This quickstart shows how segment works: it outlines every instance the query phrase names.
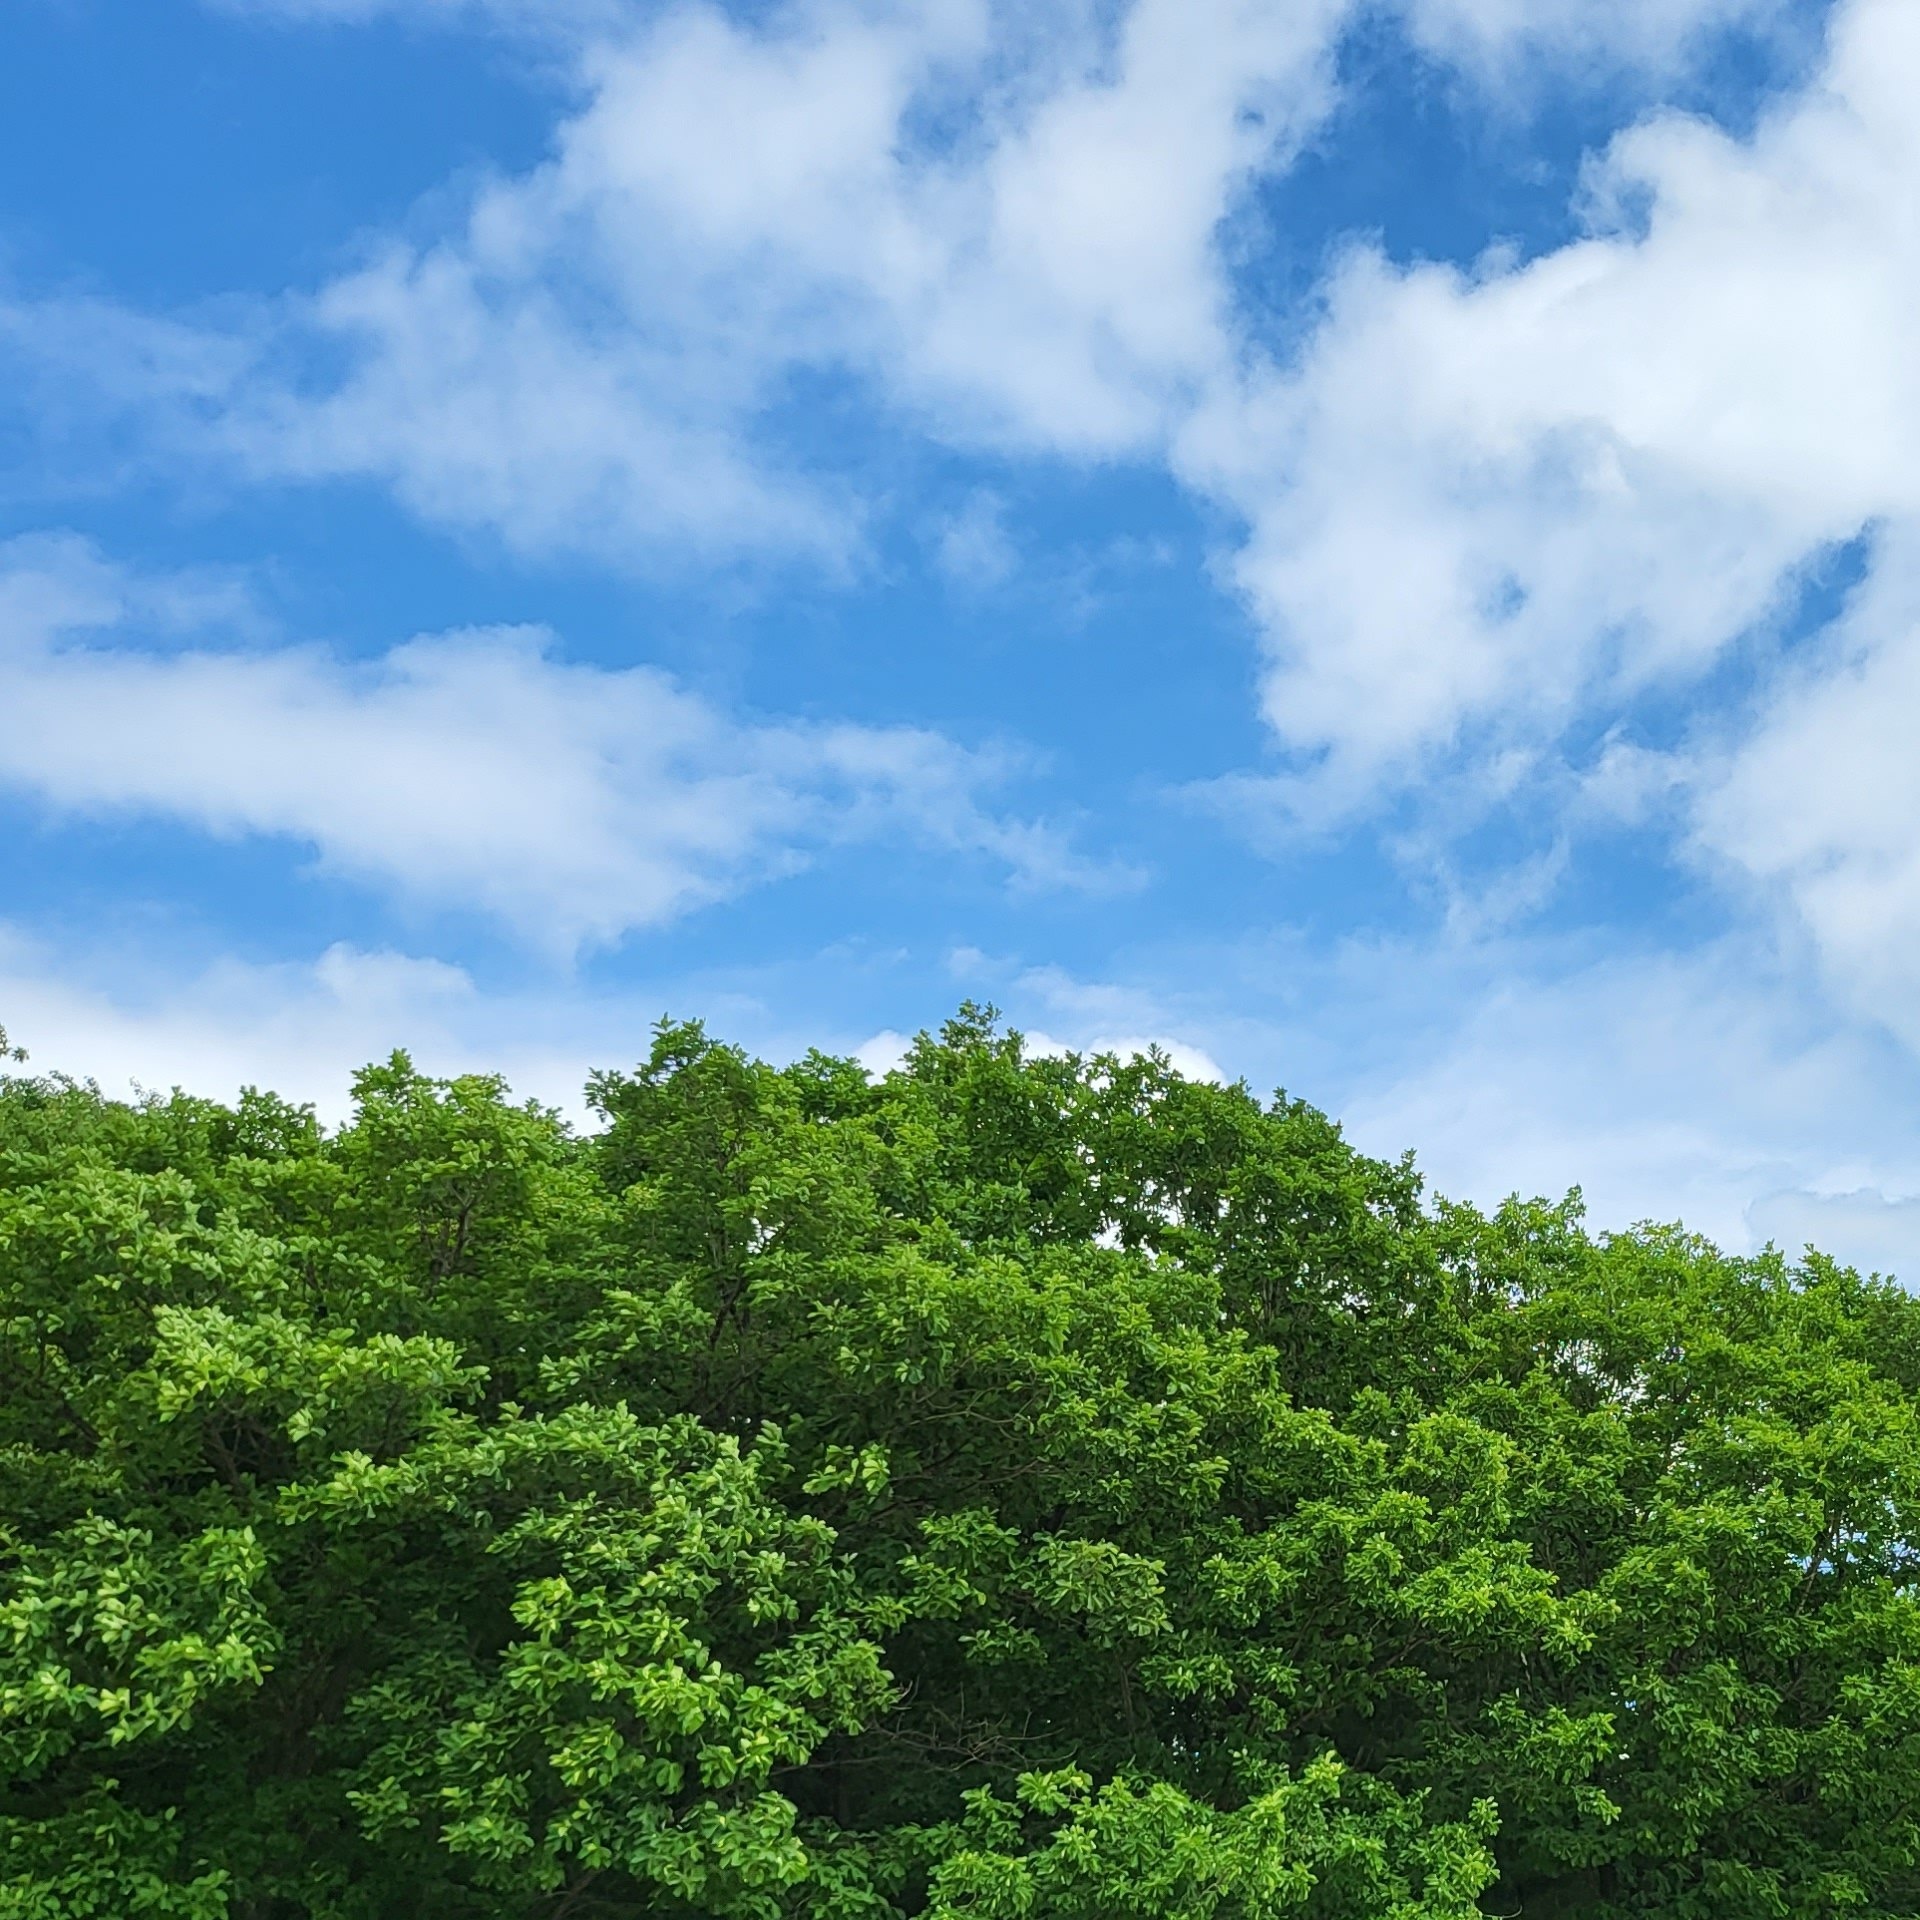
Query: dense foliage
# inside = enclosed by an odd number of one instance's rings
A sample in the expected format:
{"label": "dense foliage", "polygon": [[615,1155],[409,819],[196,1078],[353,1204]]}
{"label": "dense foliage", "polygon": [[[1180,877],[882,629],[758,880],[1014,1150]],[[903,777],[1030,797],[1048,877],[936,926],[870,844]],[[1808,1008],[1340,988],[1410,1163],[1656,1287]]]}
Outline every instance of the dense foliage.
{"label": "dense foliage", "polygon": [[823,1056],[777,1070],[673,1025],[641,1068],[592,1083],[604,1129],[582,1136],[486,1079],[429,1080],[400,1056],[359,1076],[355,1119],[335,1134],[272,1096],[114,1104],[86,1086],[20,1075],[0,1086],[0,1918],[940,1917],[944,1920],[1455,1920],[1478,1913],[1736,1919],[1920,1912],[1920,1615],[1913,1602],[1920,1307],[1819,1259],[1732,1259],[1675,1230],[1590,1238],[1571,1203],[1479,1212],[1427,1200],[1411,1167],[1363,1158],[1312,1108],[1182,1079],[1159,1060],[1033,1058],[971,1008],[882,1080]]}

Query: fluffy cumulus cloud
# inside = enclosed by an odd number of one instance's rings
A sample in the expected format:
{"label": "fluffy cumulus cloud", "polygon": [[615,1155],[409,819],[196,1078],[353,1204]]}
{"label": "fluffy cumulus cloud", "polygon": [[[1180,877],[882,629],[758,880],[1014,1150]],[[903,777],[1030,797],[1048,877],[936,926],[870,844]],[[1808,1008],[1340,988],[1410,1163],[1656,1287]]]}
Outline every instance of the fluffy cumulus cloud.
{"label": "fluffy cumulus cloud", "polygon": [[[248,325],[204,338],[104,310],[82,316],[95,343],[77,366],[71,313],[28,305],[9,316],[25,355],[81,375],[91,398],[141,407],[178,449],[190,443],[258,477],[377,479],[432,522],[494,534],[524,552],[582,551],[625,565],[773,550],[843,565],[861,551],[862,511],[843,477],[783,446],[766,422],[801,382],[849,381],[896,419],[952,445],[1152,460],[1206,394],[1224,392],[1241,350],[1222,235],[1252,182],[1289,162],[1337,103],[1334,60],[1357,0],[1136,0],[1117,11],[1079,0],[1016,8],[985,0],[804,0],[748,14],[709,4],[660,9],[605,0],[538,10],[507,0],[221,0],[227,10],[284,19],[536,22],[566,45],[574,86],[546,164],[487,184],[438,236],[379,244],[356,271],[258,310]],[[1764,0],[1561,1],[1542,12],[1485,0],[1404,0],[1409,31],[1443,56],[1495,68],[1519,49],[1577,59],[1669,57],[1712,25],[1768,13]]]}
{"label": "fluffy cumulus cloud", "polygon": [[[1589,173],[1590,234],[1524,263],[1492,255],[1477,270],[1395,265],[1366,247],[1353,252],[1328,288],[1326,320],[1292,366],[1254,373],[1195,417],[1182,441],[1183,470],[1246,518],[1233,572],[1268,635],[1264,709],[1294,766],[1250,795],[1300,811],[1354,809],[1466,766],[1487,792],[1507,795],[1564,761],[1571,740],[1604,732],[1605,752],[1578,768],[1583,801],[1677,819],[1683,842],[1722,878],[1784,908],[1808,933],[1850,1003],[1912,1039],[1920,908],[1910,725],[1920,691],[1920,386],[1908,321],[1920,299],[1920,15],[1899,0],[1851,0],[1834,12],[1826,59],[1808,89],[1780,100],[1747,138],[1692,118],[1658,117],[1621,134]],[[1800,584],[1849,542],[1865,544],[1868,574],[1845,618],[1823,637],[1783,650]],[[1653,751],[1633,730],[1649,699],[1692,710],[1682,746]],[[1731,659],[1744,695],[1724,699]]]}
{"label": "fluffy cumulus cloud", "polygon": [[920,729],[743,722],[645,666],[611,670],[565,662],[541,630],[469,630],[412,639],[369,661],[350,661],[318,646],[209,645],[200,631],[212,589],[132,578],[73,540],[33,539],[0,548],[0,779],[69,814],[158,814],[219,835],[279,835],[313,848],[324,868],[422,904],[490,912],[533,943],[561,952],[663,921],[756,879],[794,868],[823,844],[878,837],[992,859],[1026,885],[1101,884],[1115,877],[1082,862],[1050,827],[992,812],[984,798],[1009,766]]}
{"label": "fluffy cumulus cloud", "polygon": [[[796,453],[767,424],[800,385],[847,385],[901,423],[952,444],[1099,458],[1159,452],[1169,425],[1230,362],[1229,292],[1215,233],[1245,182],[1292,153],[1329,106],[1332,42],[1349,0],[1137,0],[1117,16],[1084,0],[1026,10],[962,0],[910,6],[804,0],[747,18],[714,5],[593,9],[573,19],[571,107],[536,169],[485,183],[428,238],[375,242],[361,265],[321,287],[279,295],[225,327],[199,329],[95,306],[14,301],[0,316],[16,362],[69,405],[136,418],[139,433],[263,479],[376,479],[434,523],[484,531],[523,552],[574,552],[627,566],[775,551],[842,566],[862,549],[861,504],[816,446]],[[345,17],[391,9],[424,20],[461,12],[448,5],[385,8],[327,3],[250,10]]]}
{"label": "fluffy cumulus cloud", "polygon": [[1292,145],[1323,109],[1332,0],[1275,8],[1250,0],[1139,0],[1110,35],[1087,8],[1056,7],[1017,27],[974,0],[906,8],[802,5],[750,24],[709,6],[678,9],[582,54],[587,104],[561,128],[550,163],[481,192],[461,230],[423,248],[396,248],[311,301],[304,322],[347,349],[347,376],[328,390],[290,389],[274,410],[242,409],[231,424],[257,465],[387,477],[422,511],[536,544],[650,545],[695,534],[820,548],[854,535],[829,486],[786,472],[754,424],[799,375],[847,378],[948,441],[1103,456],[1154,449],[1192,391],[1226,365],[1225,289],[1212,238],[1237,183]]}
{"label": "fluffy cumulus cloud", "polygon": [[1697,119],[1657,118],[1621,135],[1591,171],[1592,234],[1521,265],[1493,254],[1478,271],[1394,265],[1367,247],[1352,253],[1327,289],[1328,317],[1297,363],[1222,394],[1186,435],[1186,470],[1242,509],[1250,529],[1235,574],[1272,636],[1265,709],[1285,742],[1324,759],[1334,785],[1362,795],[1478,735],[1549,739],[1576,710],[1693,678],[1768,615],[1798,570],[1879,517],[1920,513],[1920,400],[1904,320],[1920,290],[1920,141],[1907,103],[1920,68],[1920,18],[1897,0],[1855,0],[1838,14],[1825,73],[1743,140]]}

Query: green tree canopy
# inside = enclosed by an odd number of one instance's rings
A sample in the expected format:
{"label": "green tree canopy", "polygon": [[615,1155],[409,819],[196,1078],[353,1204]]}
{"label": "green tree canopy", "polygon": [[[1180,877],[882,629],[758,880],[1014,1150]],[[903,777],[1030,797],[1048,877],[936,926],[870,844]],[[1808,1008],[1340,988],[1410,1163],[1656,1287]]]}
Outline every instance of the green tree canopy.
{"label": "green tree canopy", "polygon": [[1920,1914],[1919,1306],[1818,1256],[1733,1258],[1675,1228],[1590,1236],[1575,1200],[1480,1211],[1428,1198],[1411,1164],[1367,1159],[1306,1104],[1183,1079],[1163,1058],[1039,1057],[970,1007],[882,1079],[818,1054],[781,1069],[671,1024],[641,1066],[592,1081],[601,1128],[583,1135],[487,1078],[429,1079],[401,1055],[359,1075],[353,1121],[333,1133],[273,1095],[119,1103],[57,1077],[0,1081],[0,1920],[894,1920],[1461,1920],[1480,1914],[1717,1920]]}

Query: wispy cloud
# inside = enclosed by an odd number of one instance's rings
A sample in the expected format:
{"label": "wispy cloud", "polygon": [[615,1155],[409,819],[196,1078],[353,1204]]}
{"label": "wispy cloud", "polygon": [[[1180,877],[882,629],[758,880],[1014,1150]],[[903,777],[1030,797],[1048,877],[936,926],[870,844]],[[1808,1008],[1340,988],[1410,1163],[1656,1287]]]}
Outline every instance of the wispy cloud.
{"label": "wispy cloud", "polygon": [[1845,1000],[1920,1052],[1920,757],[1914,738],[1920,719],[1920,526],[1909,524],[1882,533],[1872,573],[1832,632],[1784,670],[1769,690],[1758,726],[1722,751],[1701,753],[1688,770],[1696,793],[1694,844],[1724,871],[1753,883],[1763,900],[1777,902],[1809,933],[1833,984]]}
{"label": "wispy cloud", "polygon": [[180,633],[183,587],[129,577],[76,541],[36,539],[0,548],[0,780],[76,814],[159,814],[219,835],[280,835],[312,849],[325,869],[427,906],[485,911],[534,944],[562,952],[664,921],[853,840],[893,840],[996,862],[1018,885],[1111,885],[1119,875],[1080,856],[1057,828],[997,811],[986,797],[1017,770],[1005,751],[967,749],[924,729],[750,720],[729,714],[648,666],[610,670],[566,661],[542,629],[467,629],[410,640],[371,660],[350,660],[322,647],[220,644],[220,634]]}
{"label": "wispy cloud", "polygon": [[1404,13],[1416,41],[1436,54],[1509,82],[1525,82],[1530,67],[1594,76],[1595,68],[1670,69],[1698,55],[1715,34],[1735,29],[1785,30],[1795,23],[1795,0],[1405,0]]}
{"label": "wispy cloud", "polygon": [[[1556,1196],[1580,1185],[1598,1226],[1619,1230],[1639,1219],[1679,1220],[1737,1250],[1766,1236],[1765,1210],[1777,1196],[1878,1187],[1894,1193],[1920,1191],[1920,1156],[1912,1148],[1920,1091],[1912,1063],[1871,1029],[1831,1009],[1806,965],[1766,939],[1739,935],[1680,952],[1562,950],[1513,938],[1424,955],[1384,948],[1348,959],[1344,1018],[1368,1012],[1395,1036],[1390,1054],[1349,1079],[1336,1104],[1357,1142],[1378,1153],[1414,1147],[1439,1190],[1491,1204],[1510,1192]],[[1843,1257],[1861,1251],[1843,1235],[1824,1242]],[[1920,1281],[1920,1247],[1903,1264]]]}
{"label": "wispy cloud", "polygon": [[1006,583],[1019,569],[1019,550],[1007,523],[1006,502],[991,489],[976,489],[952,512],[939,518],[934,527],[933,552],[937,569],[951,584],[966,590],[988,590]]}

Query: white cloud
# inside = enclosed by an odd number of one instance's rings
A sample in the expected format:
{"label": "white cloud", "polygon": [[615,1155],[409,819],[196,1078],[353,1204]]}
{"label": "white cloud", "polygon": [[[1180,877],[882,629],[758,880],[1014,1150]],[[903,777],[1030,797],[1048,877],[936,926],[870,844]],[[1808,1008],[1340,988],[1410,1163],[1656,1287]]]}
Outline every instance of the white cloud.
{"label": "white cloud", "polygon": [[[228,11],[306,20],[489,18],[538,27],[568,42],[573,88],[546,164],[484,185],[438,238],[378,244],[360,267],[223,334],[91,311],[84,351],[73,339],[70,308],[14,308],[16,348],[84,378],[93,400],[145,408],[149,430],[265,479],[375,479],[435,524],[488,535],[523,553],[582,553],[629,566],[783,552],[844,567],[861,553],[861,513],[843,483],[784,453],[771,421],[798,380],[850,381],[898,420],[968,448],[1156,459],[1203,394],[1225,392],[1242,349],[1220,234],[1251,182],[1286,165],[1337,102],[1333,60],[1358,0],[1135,0],[1117,11],[1079,0],[1016,9],[997,0],[798,0],[747,16],[710,3],[659,9],[604,0],[540,7],[513,0],[221,0]],[[1403,0],[1414,36],[1448,57],[1494,67],[1514,49],[1566,63],[1676,58],[1702,25],[1769,11],[1768,0],[1562,0],[1521,10],[1504,0]]]}
{"label": "white cloud", "polygon": [[[577,1104],[582,1075],[510,1042],[497,1059],[482,1059],[461,1030],[484,1024],[474,984],[462,970],[438,961],[335,945],[312,963],[259,966],[224,960],[185,980],[158,982],[149,968],[137,989],[88,979],[72,950],[54,951],[0,922],[0,993],[15,1040],[29,1048],[28,1072],[59,1072],[96,1080],[113,1097],[125,1097],[135,1086],[162,1092],[173,1087],[224,1099],[251,1083],[317,1104],[329,1120],[343,1116],[352,1068],[401,1046],[416,1048],[430,1071],[508,1070],[526,1093]],[[503,1021],[495,1032],[526,1032]]]}
{"label": "white cloud", "polygon": [[850,382],[893,415],[952,443],[1097,457],[1159,451],[1169,421],[1230,363],[1229,292],[1214,233],[1244,182],[1289,153],[1326,112],[1333,31],[1349,0],[1138,0],[1113,25],[1087,0],[998,15],[985,0],[905,6],[803,0],[749,22],[710,4],[628,12],[623,30],[589,32],[574,50],[577,105],[555,130],[552,159],[520,176],[486,182],[436,240],[380,242],[355,271],[205,333],[83,302],[14,303],[0,320],[21,363],[95,410],[133,412],[145,434],[270,480],[377,479],[431,522],[497,537],[512,549],[649,565],[772,550],[843,566],[860,552],[859,506],[819,464],[786,457],[769,422],[799,379]]}
{"label": "white cloud", "polygon": [[[1195,1037],[1193,1015],[1166,996],[1134,985],[1080,979],[1063,967],[1052,965],[1022,970],[1006,983],[1016,1022],[1034,1021],[1026,1036],[1035,1052],[1112,1053],[1124,1059],[1159,1048],[1178,1072],[1195,1079],[1225,1083],[1231,1076]],[[982,956],[970,956],[971,966],[992,965]]]}
{"label": "white cloud", "polygon": [[1856,1009],[1883,1022],[1920,1052],[1920,749],[1920,529],[1909,527],[1883,538],[1871,577],[1824,643],[1782,675],[1754,732],[1697,769],[1697,845],[1785,905],[1812,937],[1834,985]]}
{"label": "white cloud", "polygon": [[[300,330],[344,358],[347,372],[332,386],[257,378],[238,387],[215,429],[215,443],[247,471],[275,479],[377,478],[425,520],[458,529],[484,529],[519,554],[588,554],[620,564],[712,562],[763,551],[807,556],[831,569],[845,567],[860,542],[858,507],[838,484],[806,475],[751,439],[750,420],[765,399],[763,369],[719,328],[662,339],[622,322],[595,331],[568,313],[567,289],[455,246],[416,252],[398,246],[305,305]],[[518,208],[512,216],[540,223],[544,215]]]}
{"label": "white cloud", "polygon": [[[290,446],[311,419],[313,471],[378,471],[430,516],[489,525],[536,546],[560,542],[560,515],[515,511],[572,467],[596,477],[581,544],[654,539],[662,473],[690,463],[692,512],[706,525],[761,524],[727,460],[796,369],[847,371],[945,441],[1098,457],[1160,453],[1168,430],[1232,368],[1237,349],[1219,228],[1255,177],[1285,166],[1337,101],[1331,62],[1354,0],[1137,0],[1112,16],[1082,0],[1016,10],[972,0],[913,6],[800,0],[749,20],[715,5],[680,6],[632,30],[590,35],[580,56],[587,103],[558,129],[552,162],[482,192],[461,232],[428,249],[397,251],[319,296],[311,318],[349,346],[353,370],[336,396],[292,410],[278,434]],[[1567,0],[1545,17],[1493,18],[1487,0],[1411,0],[1413,25],[1434,44],[1607,46],[1684,40],[1688,26],[1750,13],[1765,0],[1668,0],[1628,7]],[[524,475],[496,472],[507,425],[522,428]],[[798,531],[775,512],[763,520],[774,539]],[[660,443],[664,419],[695,444]]]}
{"label": "white cloud", "polygon": [[[1361,1073],[1339,1097],[1336,1107],[1359,1145],[1384,1154],[1413,1147],[1437,1189],[1489,1205],[1511,1192],[1555,1196],[1580,1185],[1595,1225],[1618,1229],[1640,1219],[1679,1220],[1737,1250],[1754,1244],[1768,1202],[1782,1194],[1876,1186],[1899,1192],[1920,1189],[1920,1152],[1913,1144],[1920,1097],[1910,1069],[1873,1034],[1827,1011],[1805,976],[1756,943],[1735,939],[1689,954],[1634,956],[1553,967],[1519,944],[1435,960],[1444,988],[1396,1038],[1394,1062]],[[1411,956],[1378,956],[1355,976],[1379,990],[1382,965],[1405,965]],[[1834,1235],[1825,1244],[1851,1257],[1859,1247]]]}
{"label": "white cloud", "polygon": [[1614,63],[1649,69],[1669,68],[1686,60],[1715,31],[1779,28],[1792,18],[1793,0],[1402,0],[1410,29],[1418,43],[1444,58],[1506,75],[1527,62],[1550,62],[1564,69]]}
{"label": "white cloud", "polygon": [[655,1021],[666,1011],[705,1012],[718,1034],[780,1059],[803,1051],[752,996],[705,987],[695,1008],[685,984],[609,992],[544,979],[531,988],[483,989],[465,969],[431,957],[336,943],[314,958],[261,964],[228,957],[179,971],[145,954],[134,968],[124,954],[63,941],[56,947],[0,920],[0,1001],[13,1038],[30,1053],[24,1072],[94,1079],[110,1097],[174,1089],[226,1101],[251,1084],[312,1105],[330,1125],[347,1117],[355,1068],[404,1047],[429,1074],[499,1073],[518,1097],[539,1099],[580,1124],[593,1123],[583,1096],[588,1072],[645,1058]]}
{"label": "white cloud", "polygon": [[912,1037],[891,1029],[883,1029],[870,1036],[855,1048],[852,1055],[871,1076],[882,1077],[903,1064],[913,1044]]}
{"label": "white cloud", "polygon": [[[1355,255],[1330,288],[1328,319],[1299,362],[1196,421],[1184,446],[1189,472],[1243,509],[1250,528],[1235,571],[1270,635],[1264,706],[1295,767],[1219,795],[1227,805],[1326,818],[1416,789],[1431,815],[1472,797],[1664,829],[1746,900],[1780,905],[1805,932],[1844,1003],[1920,1048],[1920,776],[1910,737],[1920,705],[1920,369],[1908,338],[1920,295],[1920,14],[1897,0],[1847,0],[1815,85],[1780,104],[1745,141],[1695,120],[1657,118],[1622,135],[1590,178],[1599,226],[1591,237],[1521,266],[1493,258],[1476,275]],[[1824,637],[1781,652],[1778,630],[1807,571],[1867,533],[1867,576],[1846,616]],[[1633,737],[1632,707],[1652,691],[1691,710],[1685,744],[1657,753]],[[1592,765],[1568,770],[1564,741],[1616,717]],[[1745,664],[1702,694],[1738,647]]]}
{"label": "white cloud", "polygon": [[[561,527],[522,513],[536,480],[559,474],[564,501],[595,475],[586,541],[655,540],[654,516],[680,492],[687,447],[657,444],[664,419],[699,442],[686,511],[715,526],[766,522],[765,503],[720,499],[706,475],[799,369],[847,372],[947,440],[1102,455],[1152,449],[1196,382],[1226,364],[1226,285],[1212,239],[1237,187],[1318,121],[1328,100],[1327,51],[1344,0],[1272,8],[1249,0],[1138,0],[1109,39],[1079,5],[1057,5],[1017,29],[974,0],[911,8],[838,6],[820,0],[750,25],[708,5],[675,9],[629,38],[596,43],[582,56],[588,103],[560,128],[552,162],[481,192],[462,231],[432,248],[396,251],[319,295],[311,322],[347,347],[351,370],[339,390],[259,421],[252,447],[260,462],[310,460],[309,472],[379,471],[425,512],[551,545]],[[506,428],[534,425],[523,473],[495,473]],[[475,491],[476,455],[493,490]]]}
{"label": "white cloud", "polygon": [[[1131,1032],[1108,1033],[1095,1030],[1088,1037],[1071,1042],[1073,1049],[1084,1054],[1110,1054],[1124,1060],[1158,1051],[1164,1055],[1172,1069],[1191,1080],[1225,1083],[1229,1077],[1223,1069],[1205,1050],[1173,1037],[1151,1033]],[[1043,1036],[1037,1036],[1037,1042],[1052,1044]]]}
{"label": "white cloud", "polygon": [[1044,1057],[1076,1053],[1082,1056],[1111,1055],[1123,1061],[1160,1052],[1173,1070],[1192,1080],[1225,1083],[1228,1077],[1205,1050],[1170,1036],[1147,1031],[1110,1031],[1093,1026],[1065,1037],[1039,1028],[1023,1033],[1029,1055]]}
{"label": "white cloud", "polygon": [[560,952],[662,921],[765,876],[793,869],[824,844],[882,837],[996,860],[1027,886],[1104,884],[1121,877],[1083,863],[1053,828],[989,811],[981,795],[1013,769],[1001,755],[968,751],[924,729],[740,721],[648,666],[613,670],[564,662],[542,630],[481,628],[413,639],[372,660],[353,661],[318,647],[151,644],[205,601],[205,592],[125,576],[75,541],[39,539],[0,547],[0,778],[72,814],[153,813],[220,835],[281,835],[313,847],[323,868],[429,906],[479,909],[505,921],[527,940]]}
{"label": "white cloud", "polygon": [[[1150,991],[1136,987],[1080,980],[1061,967],[1014,969],[975,948],[964,947],[948,953],[945,971],[954,979],[985,991],[991,981],[994,999],[1005,999],[1013,1010],[1006,1024],[1018,1027],[1030,1056],[1112,1054],[1125,1059],[1159,1050],[1176,1070],[1190,1078],[1224,1083],[1229,1077],[1206,1050],[1181,1034],[1182,1015]],[[870,1073],[883,1075],[903,1063],[913,1042],[911,1035],[885,1028],[863,1041],[853,1052]]]}
{"label": "white cloud", "polygon": [[1295,367],[1223,389],[1183,436],[1181,469],[1244,513],[1249,531],[1233,571],[1270,635],[1264,709],[1282,741],[1317,767],[1301,804],[1357,805],[1464,749],[1482,757],[1514,741],[1550,743],[1575,711],[1625,703],[1652,686],[1685,687],[1775,608],[1799,568],[1878,517],[1920,514],[1920,390],[1906,332],[1920,288],[1920,133],[1909,102],[1920,73],[1920,16],[1899,0],[1853,0],[1839,12],[1823,76],[1742,140],[1700,121],[1661,117],[1624,133],[1593,171],[1594,234],[1524,265],[1491,256],[1478,271],[1395,266],[1363,247],[1327,288],[1328,316]]}

